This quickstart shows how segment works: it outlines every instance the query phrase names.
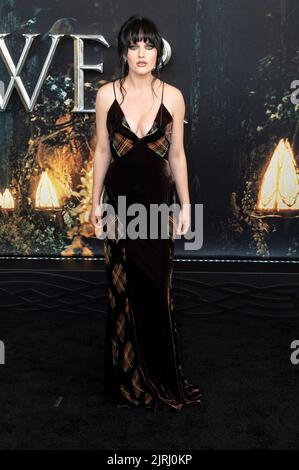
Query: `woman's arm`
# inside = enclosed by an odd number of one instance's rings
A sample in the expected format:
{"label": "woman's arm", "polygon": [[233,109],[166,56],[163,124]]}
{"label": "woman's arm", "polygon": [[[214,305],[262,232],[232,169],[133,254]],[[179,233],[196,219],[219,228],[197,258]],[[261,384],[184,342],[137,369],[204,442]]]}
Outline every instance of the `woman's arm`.
{"label": "woman's arm", "polygon": [[174,111],[172,133],[168,159],[174,178],[177,191],[181,206],[177,229],[177,233],[181,234],[185,234],[188,230],[190,223],[190,201],[188,185],[188,174],[186,157],[184,149],[184,128],[185,106],[184,98],[180,90],[174,87],[173,88],[173,107]]}
{"label": "woman's arm", "polygon": [[108,84],[103,86],[98,90],[96,98],[96,139],[97,139],[94,158],[93,169],[93,180],[92,199],[91,222],[95,225],[97,221],[96,219],[99,215],[99,211],[95,211],[98,209],[103,189],[105,176],[111,160],[111,153],[108,133],[106,125],[107,114],[110,98],[109,88],[110,84]]}

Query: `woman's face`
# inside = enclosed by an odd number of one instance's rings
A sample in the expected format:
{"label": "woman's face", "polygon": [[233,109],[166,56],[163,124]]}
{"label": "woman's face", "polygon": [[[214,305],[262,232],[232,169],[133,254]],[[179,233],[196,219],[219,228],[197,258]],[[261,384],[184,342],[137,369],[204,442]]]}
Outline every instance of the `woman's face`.
{"label": "woman's face", "polygon": [[157,56],[157,50],[152,43],[148,42],[141,41],[136,43],[131,43],[128,48],[127,56],[128,66],[137,73],[144,74],[150,71],[155,68],[156,64]]}

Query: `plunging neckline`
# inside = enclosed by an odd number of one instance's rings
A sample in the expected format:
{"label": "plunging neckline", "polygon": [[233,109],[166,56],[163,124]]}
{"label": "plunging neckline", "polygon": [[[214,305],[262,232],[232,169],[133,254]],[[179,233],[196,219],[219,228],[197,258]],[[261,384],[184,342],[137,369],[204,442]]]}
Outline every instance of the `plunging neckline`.
{"label": "plunging neckline", "polygon": [[126,117],[124,112],[121,107],[116,98],[114,100],[118,106],[127,125],[131,133],[139,140],[146,138],[153,129],[154,125],[157,124],[157,119],[162,106],[164,106],[164,104],[165,103],[161,102],[156,115],[155,117],[152,125],[148,131],[144,136],[140,137],[133,131]]}

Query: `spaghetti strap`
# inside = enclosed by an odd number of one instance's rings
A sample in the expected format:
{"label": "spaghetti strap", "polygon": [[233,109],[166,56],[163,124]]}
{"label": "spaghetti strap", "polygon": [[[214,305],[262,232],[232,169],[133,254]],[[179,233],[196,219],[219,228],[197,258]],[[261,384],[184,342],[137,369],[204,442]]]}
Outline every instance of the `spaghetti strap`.
{"label": "spaghetti strap", "polygon": [[164,81],[162,81],[162,94],[161,99],[160,110],[160,114],[159,112],[160,116],[160,129],[162,125],[162,107],[163,99],[164,85]]}
{"label": "spaghetti strap", "polygon": [[113,84],[114,96],[116,100],[115,86],[115,81],[114,79]]}

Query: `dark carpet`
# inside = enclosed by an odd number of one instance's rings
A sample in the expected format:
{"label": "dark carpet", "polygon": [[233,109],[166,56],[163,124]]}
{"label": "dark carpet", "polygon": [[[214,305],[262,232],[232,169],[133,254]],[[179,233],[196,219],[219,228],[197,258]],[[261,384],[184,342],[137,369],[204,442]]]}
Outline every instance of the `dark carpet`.
{"label": "dark carpet", "polygon": [[188,379],[201,386],[203,393],[202,404],[198,407],[184,408],[180,414],[166,408],[157,414],[147,409],[116,408],[112,405],[103,404],[102,387],[104,331],[105,318],[101,315],[87,318],[57,313],[24,314],[0,311],[0,338],[6,345],[6,364],[0,366],[1,387],[0,400],[0,449],[129,449],[173,450],[179,449],[298,449],[299,386],[299,366],[292,365],[290,343],[299,337],[299,319],[275,319],[231,314],[200,317],[177,316],[180,354],[184,372]]}

